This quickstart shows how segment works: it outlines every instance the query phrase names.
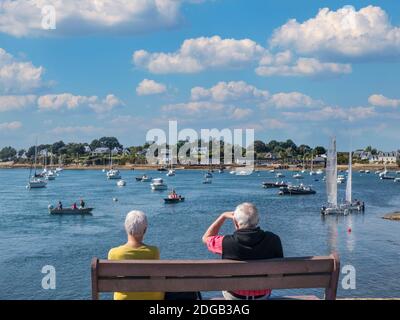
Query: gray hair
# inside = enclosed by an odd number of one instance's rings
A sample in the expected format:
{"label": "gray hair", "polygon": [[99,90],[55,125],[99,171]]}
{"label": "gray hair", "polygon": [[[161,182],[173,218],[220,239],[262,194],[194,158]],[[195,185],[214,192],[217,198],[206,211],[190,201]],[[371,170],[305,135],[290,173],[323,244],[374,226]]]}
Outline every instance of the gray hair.
{"label": "gray hair", "polygon": [[239,228],[253,228],[257,226],[259,222],[259,218],[258,211],[255,205],[251,203],[243,203],[239,205],[235,208],[234,214],[234,218],[235,220],[239,226]]}
{"label": "gray hair", "polygon": [[125,229],[127,233],[128,234],[134,236],[139,237],[143,236],[145,232],[148,225],[147,219],[145,214],[141,211],[135,210],[128,213],[125,220]]}

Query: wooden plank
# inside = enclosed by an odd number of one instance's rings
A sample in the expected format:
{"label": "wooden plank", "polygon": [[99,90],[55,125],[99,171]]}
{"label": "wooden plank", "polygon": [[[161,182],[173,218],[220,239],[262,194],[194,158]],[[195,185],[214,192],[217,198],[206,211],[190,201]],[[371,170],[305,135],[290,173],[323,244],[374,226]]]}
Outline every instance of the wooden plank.
{"label": "wooden plank", "polygon": [[325,288],[329,286],[331,277],[328,273],[324,275],[308,275],[277,277],[241,277],[219,278],[187,278],[181,279],[177,278],[161,280],[159,279],[132,279],[128,278],[106,279],[100,279],[98,283],[99,292],[113,292],[117,291],[128,292],[179,292],[202,291],[235,290],[247,290],[278,289],[313,288]]}
{"label": "wooden plank", "polygon": [[325,300],[336,300],[338,281],[339,281],[340,265],[340,259],[338,254],[334,252],[331,256],[334,261],[334,267],[332,272],[330,281],[329,285],[326,289],[325,292]]}
{"label": "wooden plank", "polygon": [[96,258],[94,258],[92,259],[91,268],[91,273],[92,291],[92,300],[98,300],[99,298],[98,278],[98,261],[100,261]]}
{"label": "wooden plank", "polygon": [[157,261],[151,260],[136,260],[116,261],[100,260],[98,274],[100,278],[118,275],[119,276],[199,276],[250,275],[298,274],[307,273],[332,272],[334,265],[334,260],[329,257],[315,259],[307,259],[303,260],[297,259],[260,260],[248,262],[238,261],[217,260],[201,261],[182,260],[168,261],[161,260]]}

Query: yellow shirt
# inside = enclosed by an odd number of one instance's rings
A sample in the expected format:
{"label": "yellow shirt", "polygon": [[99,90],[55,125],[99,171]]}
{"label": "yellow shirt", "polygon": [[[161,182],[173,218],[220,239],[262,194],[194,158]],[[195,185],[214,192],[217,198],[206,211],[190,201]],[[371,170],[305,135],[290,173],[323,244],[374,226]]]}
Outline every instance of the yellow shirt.
{"label": "yellow shirt", "polygon": [[[111,260],[158,260],[160,257],[159,249],[157,247],[144,245],[138,248],[134,248],[125,244],[121,246],[111,249],[108,254],[108,259]],[[114,300],[164,300],[164,293],[158,292],[114,292]]]}

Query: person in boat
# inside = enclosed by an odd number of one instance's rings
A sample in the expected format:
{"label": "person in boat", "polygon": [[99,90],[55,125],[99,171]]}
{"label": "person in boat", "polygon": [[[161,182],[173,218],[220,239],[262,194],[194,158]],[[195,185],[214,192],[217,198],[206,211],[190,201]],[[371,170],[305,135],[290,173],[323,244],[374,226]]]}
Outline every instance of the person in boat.
{"label": "person in boat", "polygon": [[78,208],[76,203],[77,202],[73,203],[72,208],[73,210],[77,210]]}
{"label": "person in boat", "polygon": [[62,210],[63,208],[62,202],[60,201],[59,200],[57,207],[58,210]]}
{"label": "person in boat", "polygon": [[171,190],[173,191],[169,194],[168,198],[169,196],[169,199],[178,199],[179,198],[175,190]]}
{"label": "person in boat", "polygon": [[83,199],[81,199],[80,202],[80,209],[84,209],[85,207],[85,203]]}
{"label": "person in boat", "polygon": [[[235,212],[226,212],[222,214],[212,223],[203,236],[202,240],[210,252],[220,255],[222,259],[241,260],[251,260],[281,258],[283,257],[283,251],[280,237],[271,232],[263,231],[259,226],[259,216],[258,211],[255,205],[250,203],[243,203],[236,207]],[[271,294],[271,290],[266,288],[265,290],[255,290],[223,291],[223,295],[226,300],[267,300]],[[220,229],[227,220],[232,221],[236,230],[233,234],[224,236],[219,234]]]}
{"label": "person in boat", "polygon": [[[113,248],[108,252],[108,260],[156,260],[160,259],[160,253],[158,247],[148,245],[143,242],[148,225],[147,216],[141,211],[134,210],[128,213],[125,220],[125,229],[127,236],[127,242],[121,246]],[[164,293],[160,292],[114,292],[114,300],[164,300]]]}

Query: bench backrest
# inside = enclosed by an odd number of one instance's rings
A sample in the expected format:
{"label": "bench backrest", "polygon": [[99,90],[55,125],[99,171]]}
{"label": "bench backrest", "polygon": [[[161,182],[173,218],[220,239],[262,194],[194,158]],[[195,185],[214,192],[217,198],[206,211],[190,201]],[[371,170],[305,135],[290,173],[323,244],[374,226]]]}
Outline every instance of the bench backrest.
{"label": "bench backrest", "polygon": [[101,260],[94,258],[92,262],[92,299],[99,299],[99,292],[180,292],[234,290],[261,290],[266,288],[277,289],[325,288],[325,299],[332,300],[336,299],[337,288],[340,266],[340,262],[336,253],[329,256],[322,256],[263,260],[243,261],[221,260],[123,260],[119,261],[111,260]]}

